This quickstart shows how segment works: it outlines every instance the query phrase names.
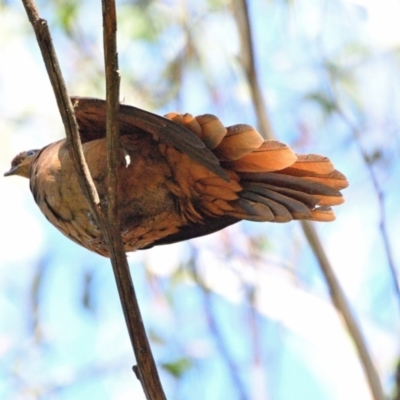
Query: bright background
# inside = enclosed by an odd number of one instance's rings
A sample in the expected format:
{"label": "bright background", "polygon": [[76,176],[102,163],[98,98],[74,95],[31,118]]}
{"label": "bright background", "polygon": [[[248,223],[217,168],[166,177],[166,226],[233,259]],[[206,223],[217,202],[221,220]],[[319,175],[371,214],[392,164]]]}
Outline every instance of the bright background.
{"label": "bright background", "polygon": [[[250,14],[256,54],[256,65],[269,115],[277,137],[297,151],[327,154],[350,181],[345,204],[336,210],[337,221],[316,226],[326,251],[362,329],[388,397],[395,400],[396,372],[400,349],[400,305],[389,268],[388,255],[399,265],[400,187],[400,118],[400,3],[395,0],[300,0],[249,0]],[[212,236],[129,255],[132,274],[165,391],[169,399],[339,400],[371,398],[355,348],[332,304],[322,275],[298,223],[282,224],[240,223]],[[142,390],[131,369],[134,362],[109,261],[70,242],[46,221],[32,199],[27,179],[0,177],[0,399],[143,399]],[[226,0],[118,1],[121,96],[125,102],[162,114],[169,111],[216,114],[227,126],[237,123],[257,124],[247,83],[240,62],[240,42],[230,2]],[[23,150],[38,148],[65,136],[52,91],[31,27],[20,1],[4,0],[0,2],[0,170],[7,171],[14,155]],[[70,94],[104,98],[101,3],[90,0],[37,1],[41,15],[48,20]]]}

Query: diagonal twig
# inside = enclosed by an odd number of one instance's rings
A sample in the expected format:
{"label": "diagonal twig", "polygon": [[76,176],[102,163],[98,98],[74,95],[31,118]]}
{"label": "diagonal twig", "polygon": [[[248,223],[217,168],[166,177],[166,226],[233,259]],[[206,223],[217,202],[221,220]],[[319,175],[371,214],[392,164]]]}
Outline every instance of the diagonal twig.
{"label": "diagonal twig", "polygon": [[341,314],[344,320],[348,330],[355,344],[363,367],[370,386],[371,391],[375,400],[383,400],[386,398],[378,375],[376,371],[363,336],[361,331],[353,315],[344,293],[337,278],[334,273],[318,235],[313,225],[308,221],[301,221],[304,233],[319,263],[321,269],[328,283],[329,290],[332,301],[336,308]]}
{"label": "diagonal twig", "polygon": [[400,281],[399,274],[396,267],[393,252],[391,247],[385,212],[385,200],[384,192],[379,179],[369,159],[368,153],[363,144],[361,129],[354,124],[348,116],[342,106],[332,73],[329,67],[327,65],[326,70],[328,77],[332,99],[336,112],[347,125],[351,132],[370,176],[371,181],[373,185],[378,204],[379,222],[379,228],[384,248],[393,283],[394,288],[396,295],[399,308],[400,306]]}
{"label": "diagonal twig", "polygon": [[192,254],[188,264],[189,264],[194,280],[200,289],[202,296],[202,302],[203,310],[209,330],[210,331],[215,342],[215,344],[226,366],[236,393],[239,400],[248,400],[249,398],[246,388],[242,381],[238,367],[231,356],[227,342],[224,338],[218,324],[218,319],[215,314],[210,291],[207,287],[198,269],[197,261],[199,258],[195,247],[191,246],[191,250]]}
{"label": "diagonal twig", "polygon": [[[313,225],[308,221],[303,221],[301,224],[306,237],[318,261],[329,288],[329,292],[333,303],[338,311],[342,316],[348,331],[351,336],[356,347],[374,400],[385,400],[384,392],[377,372],[375,368],[368,350],[365,340],[359,327],[353,315],[344,293],[337,279],[317,233]],[[268,116],[264,99],[260,91],[260,86],[255,68],[253,44],[251,33],[251,27],[247,3],[246,0],[237,0],[234,4],[235,16],[241,40],[241,48],[242,63],[249,85],[257,117],[260,130],[267,138],[271,139],[275,138]]]}
{"label": "diagonal twig", "polygon": [[71,102],[67,93],[66,87],[61,72],[57,57],[55,52],[46,20],[41,19],[33,1],[31,0],[22,0],[24,6],[35,33],[56,99],[69,144],[70,155],[77,170],[80,185],[88,201],[93,216],[97,222],[101,219],[101,214],[98,195],[86,163],[84,157],[82,147],[79,136],[79,131]]}
{"label": "diagonal twig", "polygon": [[41,19],[32,0],[22,0],[29,19],[33,27],[51,83],[57,102],[64,126],[69,146],[69,153],[76,171],[81,188],[89,204],[90,209],[95,220],[99,227],[108,246],[126,321],[139,368],[139,377],[148,400],[164,400],[165,396],[162,389],[143,324],[133,286],[120,234],[118,213],[117,182],[116,168],[119,158],[118,125],[116,121],[119,104],[119,83],[115,33],[116,27],[115,6],[114,2],[105,2],[103,10],[105,29],[105,56],[107,67],[107,132],[108,160],[109,185],[108,189],[109,205],[108,219],[101,207],[100,200],[85,160],[79,135],[79,130],[72,105],[66,89],[47,23],[44,19]]}

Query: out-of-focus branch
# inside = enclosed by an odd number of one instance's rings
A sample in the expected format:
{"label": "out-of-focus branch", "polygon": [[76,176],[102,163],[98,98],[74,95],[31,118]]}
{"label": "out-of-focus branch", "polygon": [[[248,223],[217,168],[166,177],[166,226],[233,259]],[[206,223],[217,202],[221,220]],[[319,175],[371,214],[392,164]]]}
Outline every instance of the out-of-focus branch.
{"label": "out-of-focus branch", "polygon": [[103,10],[105,33],[105,58],[107,66],[107,134],[109,183],[108,192],[109,210],[107,219],[101,207],[99,197],[84,157],[77,123],[72,105],[68,95],[46,21],[40,18],[33,0],[22,0],[29,19],[35,32],[55,95],[66,133],[70,156],[76,169],[80,185],[89,205],[94,218],[99,227],[108,246],[123,309],[131,340],[139,367],[139,377],[147,398],[153,400],[161,400],[165,399],[145,331],[130,274],[122,241],[120,235],[116,189],[118,184],[116,170],[120,156],[119,149],[117,115],[119,107],[119,82],[116,43],[116,14],[114,0],[104,1]]}
{"label": "out-of-focus branch", "polygon": [[[349,333],[354,341],[356,347],[373,396],[374,400],[385,400],[385,396],[383,390],[379,377],[375,369],[364,339],[360,329],[356,322],[346,298],[327,257],[325,251],[314,227],[309,221],[303,221],[302,226],[303,230],[324,275],[329,288],[329,292],[333,303],[343,318]],[[255,68],[253,44],[251,33],[251,27],[247,3],[246,0],[238,0],[233,2],[236,20],[241,40],[241,60],[249,85],[257,117],[260,130],[266,137],[271,139],[275,137],[268,117],[266,105],[260,90],[260,86]]]}
{"label": "out-of-focus branch", "polygon": [[361,331],[352,313],[339,282],[335,275],[319,238],[312,224],[307,221],[302,221],[301,223],[307,239],[319,263],[325,277],[327,281],[332,301],[341,314],[346,324],[348,330],[357,348],[360,359],[369,382],[371,391],[375,400],[384,400],[385,398],[379,377],[376,371]]}
{"label": "out-of-focus branch", "polygon": [[329,80],[330,87],[335,110],[338,114],[348,126],[359,149],[359,151],[370,176],[378,203],[379,215],[379,228],[386,255],[394,286],[399,306],[400,308],[400,282],[390,243],[389,235],[386,224],[384,192],[379,181],[379,179],[369,159],[368,154],[363,144],[361,131],[350,119],[342,107],[334,80],[331,72],[329,68],[326,68]]}
{"label": "out-of-focus branch", "polygon": [[393,400],[400,400],[400,359],[397,364],[396,372],[395,377],[395,390]]}
{"label": "out-of-focus branch", "polygon": [[216,343],[216,345],[227,367],[239,399],[243,400],[247,400],[249,397],[243,384],[237,367],[229,352],[226,342],[223,338],[217,323],[217,319],[214,314],[214,306],[213,308],[210,292],[198,271],[196,261],[198,257],[196,253],[196,249],[192,246],[192,256],[189,264],[192,270],[194,279],[201,289],[203,297],[203,308],[209,329]]}
{"label": "out-of-focus branch", "polygon": [[255,65],[255,60],[252,35],[248,8],[245,0],[232,1],[234,13],[240,37],[241,44],[240,53],[240,61],[245,73],[251,95],[259,126],[261,133],[266,139],[272,139],[275,137],[271,123],[268,117],[268,112],[266,103],[261,92]]}

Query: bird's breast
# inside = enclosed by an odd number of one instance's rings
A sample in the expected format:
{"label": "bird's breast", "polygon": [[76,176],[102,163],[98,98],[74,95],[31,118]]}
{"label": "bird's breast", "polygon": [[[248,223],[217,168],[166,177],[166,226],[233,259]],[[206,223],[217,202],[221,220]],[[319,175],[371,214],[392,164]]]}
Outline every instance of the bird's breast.
{"label": "bird's breast", "polygon": [[[176,196],[169,190],[173,180],[169,166],[152,141],[123,136],[121,140],[122,149],[120,158],[118,195],[121,220],[121,230],[127,251],[146,246],[159,238],[176,232],[185,220],[180,212]],[[76,171],[67,149],[65,142],[61,141],[53,144],[44,149],[38,161],[31,167],[31,187],[36,201],[46,218],[64,234],[85,247],[104,255],[108,252],[102,240],[100,231],[94,220],[86,200],[81,191]],[[83,144],[84,154],[98,193],[104,210],[107,206],[107,189],[108,185],[107,170],[106,143],[104,139],[100,139]]]}

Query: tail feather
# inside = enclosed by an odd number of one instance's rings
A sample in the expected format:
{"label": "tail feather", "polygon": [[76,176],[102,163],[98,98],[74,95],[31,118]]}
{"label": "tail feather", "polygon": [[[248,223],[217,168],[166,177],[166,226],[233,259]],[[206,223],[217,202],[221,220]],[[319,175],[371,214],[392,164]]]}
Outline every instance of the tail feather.
{"label": "tail feather", "polygon": [[277,193],[279,193],[284,195],[295,200],[299,201],[305,205],[310,209],[312,209],[318,204],[318,200],[315,196],[296,190],[274,186],[275,185],[264,184],[265,187],[270,189]]}
{"label": "tail feather", "polygon": [[288,222],[292,220],[293,216],[285,206],[271,199],[269,199],[263,196],[250,191],[244,191],[240,193],[240,199],[235,203],[239,205],[247,211],[249,209],[254,210],[258,213],[249,213],[241,219],[243,219],[255,221]]}
{"label": "tail feather", "polygon": [[295,163],[290,167],[295,170],[306,171],[310,173],[314,173],[319,175],[323,174],[327,174],[334,171],[334,167],[330,160],[327,157],[314,154],[310,154],[306,155],[298,155]]}
{"label": "tail feather", "polygon": [[327,174],[323,174],[319,175],[315,173],[311,173],[299,170],[289,167],[276,173],[299,177],[306,181],[317,182],[333,188],[339,190],[341,190],[348,187],[348,182],[345,176],[339,171],[335,170]]}
{"label": "tail feather", "polygon": [[[227,171],[231,181],[236,181],[237,185],[225,191],[219,182],[203,180],[198,188],[204,195],[204,202],[210,203],[210,199],[215,196],[212,206],[208,206],[210,213],[214,208],[220,215],[222,207],[225,214],[235,218],[259,221],[287,222],[293,219],[308,219],[318,221],[333,221],[335,217],[331,207],[343,203],[344,199],[339,190],[349,186],[345,176],[335,169],[331,161],[326,157],[313,154],[305,155],[297,155],[286,145],[275,140],[264,140],[252,126],[242,124],[225,128],[219,119],[212,115],[194,117],[189,114],[183,115],[172,113],[166,116],[193,131],[219,159],[223,168]],[[229,207],[223,206],[220,200],[228,201]]]}
{"label": "tail feather", "polygon": [[319,182],[309,181],[300,177],[285,175],[281,173],[261,172],[256,173],[239,173],[242,182],[254,182],[263,183],[275,186],[279,188],[284,188],[302,192],[311,195],[319,195],[336,198],[342,198],[342,194],[336,189]]}
{"label": "tail feather", "polygon": [[261,135],[249,125],[240,124],[234,126],[228,127],[226,135],[218,146],[214,149],[214,154],[222,161],[242,160],[247,155],[253,154],[253,152],[258,150],[264,141]]}
{"label": "tail feather", "polygon": [[276,172],[278,173],[298,177],[308,181],[318,182],[334,188],[338,190],[344,189],[348,186],[348,182],[345,176],[340,172],[334,169],[333,165],[327,157],[312,154],[310,155],[299,155],[296,161],[293,165]]}
{"label": "tail feather", "polygon": [[300,191],[287,188],[279,187],[272,185],[265,184],[265,186],[276,192],[286,195],[286,196],[300,201],[305,204],[309,207],[315,207],[316,205],[325,206],[331,206],[343,204],[344,200],[343,196],[326,196],[319,194],[311,194],[305,193]]}
{"label": "tail feather", "polygon": [[[230,215],[236,218],[249,220],[261,222],[266,221],[275,221],[275,215],[270,207],[264,204],[260,200],[260,196],[256,195],[252,193],[244,193],[243,196],[231,203],[234,208],[234,210],[230,212]],[[275,210],[278,214],[279,214],[279,210]]]}
{"label": "tail feather", "polygon": [[319,207],[311,211],[313,221],[324,222],[330,222],[335,220],[335,216],[332,209],[329,207]]}
{"label": "tail feather", "polygon": [[276,191],[272,190],[265,185],[257,183],[243,183],[243,188],[245,191],[249,191],[258,195],[262,197],[264,204],[269,205],[272,201],[277,203],[281,205],[296,219],[302,218],[307,219],[311,217],[310,209],[308,208],[306,204],[291,197],[286,196]]}
{"label": "tail feather", "polygon": [[182,115],[172,111],[164,116],[168,118],[182,125],[183,125],[197,135],[205,144],[210,150],[215,149],[227,135],[227,129],[217,117],[211,114],[207,114],[195,117],[188,113]]}
{"label": "tail feather", "polygon": [[236,160],[222,163],[223,167],[229,168],[239,172],[257,172],[276,171],[290,166],[297,160],[297,156],[293,152],[288,146],[275,140],[265,141],[257,148],[251,152]]}

